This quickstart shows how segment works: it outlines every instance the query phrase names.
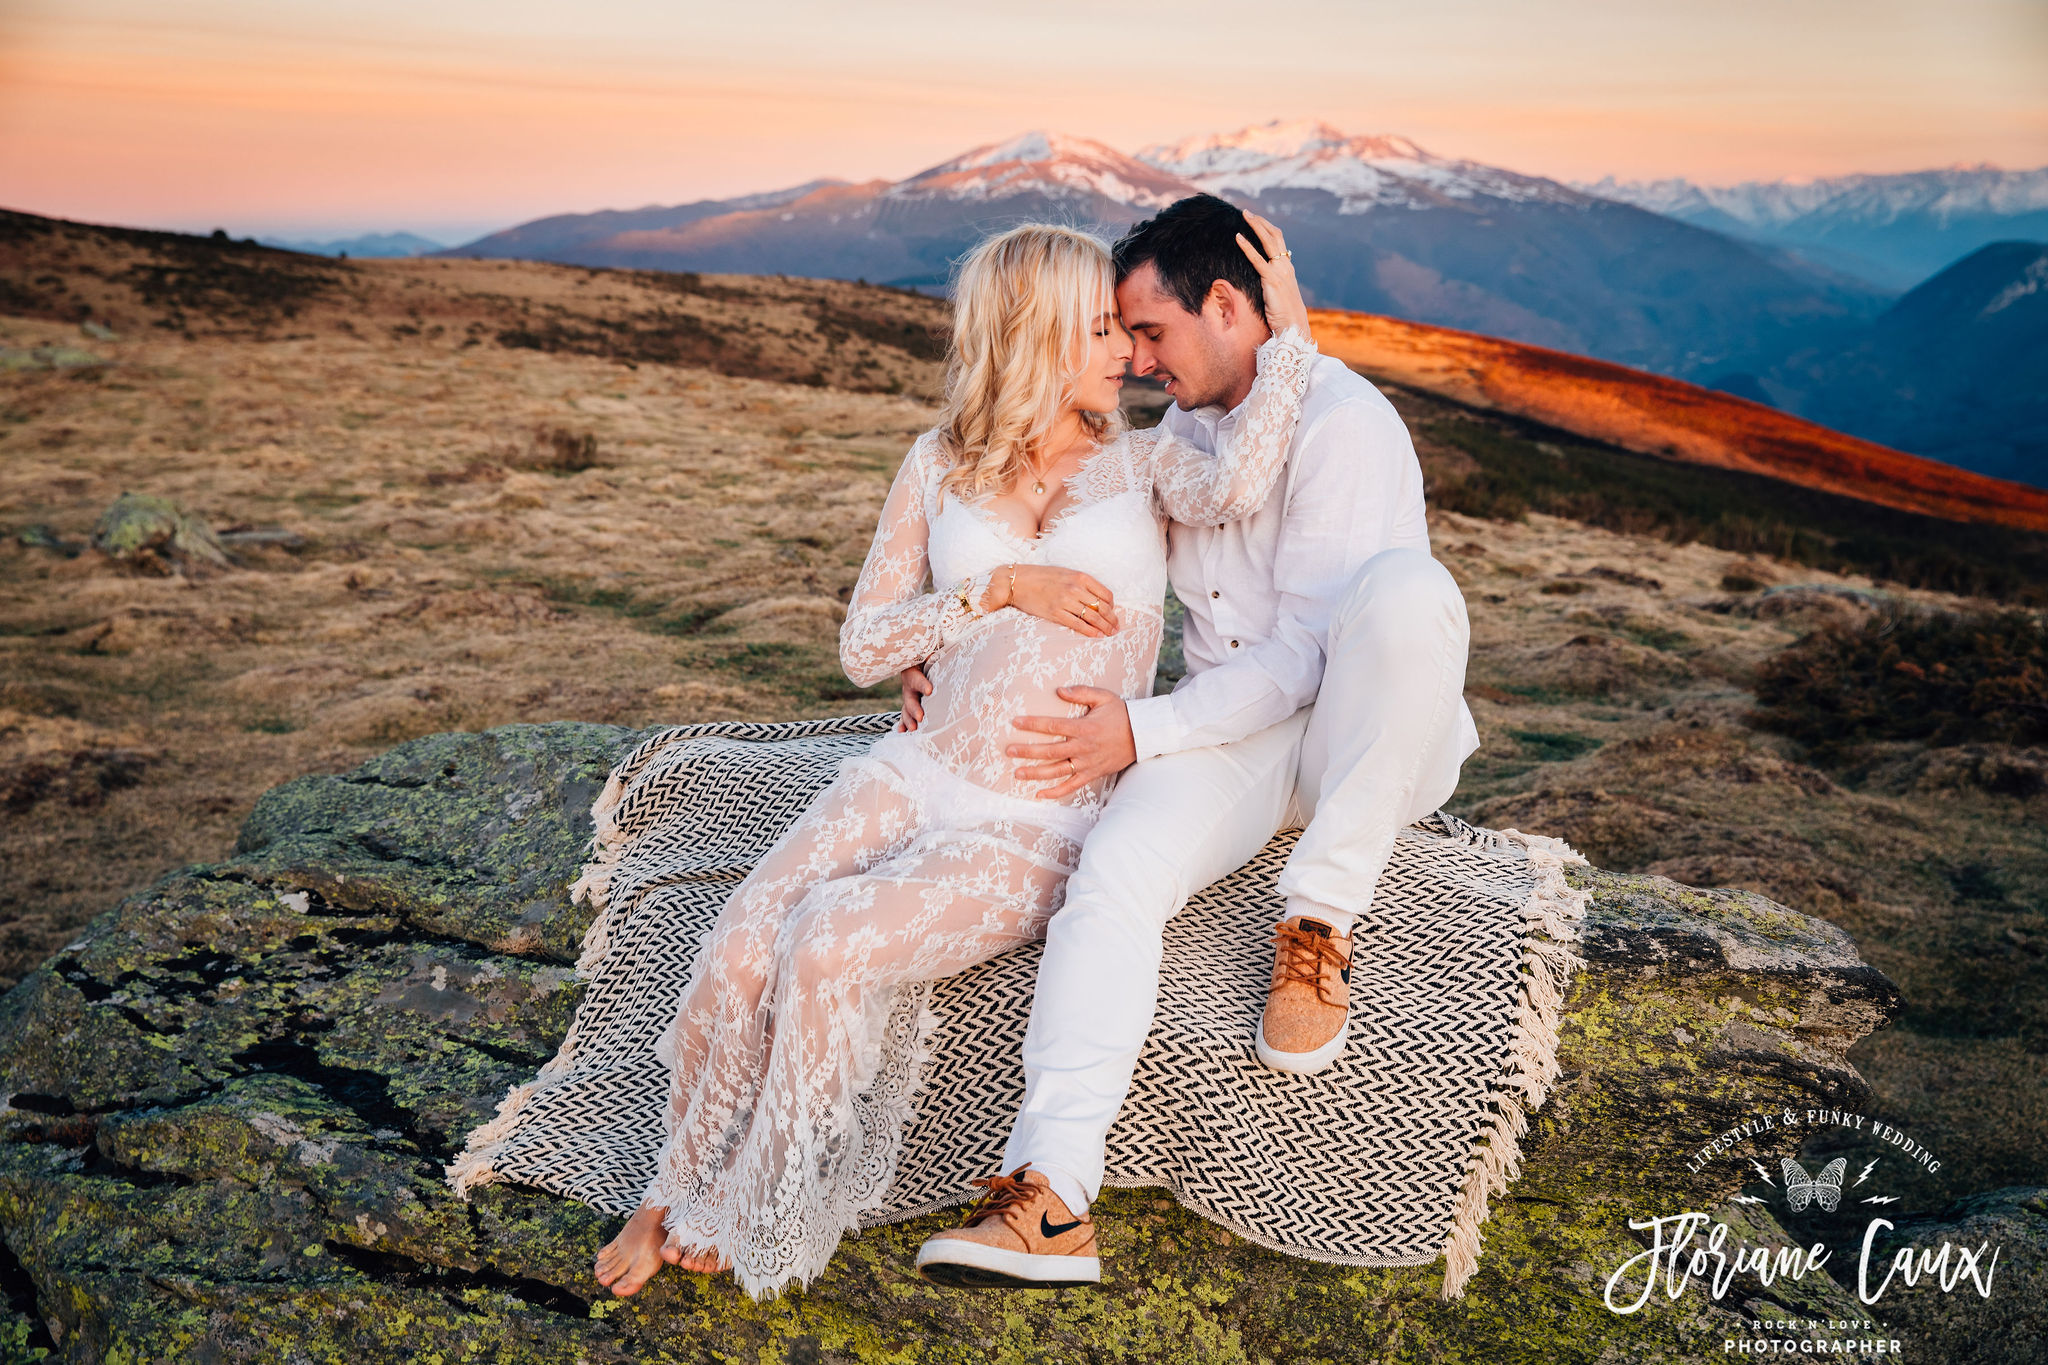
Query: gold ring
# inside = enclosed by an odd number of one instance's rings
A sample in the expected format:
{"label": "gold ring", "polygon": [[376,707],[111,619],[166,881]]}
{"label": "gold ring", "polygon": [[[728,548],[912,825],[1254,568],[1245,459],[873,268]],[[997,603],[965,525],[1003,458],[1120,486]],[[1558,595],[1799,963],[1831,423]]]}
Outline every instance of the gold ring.
{"label": "gold ring", "polygon": [[1091,611],[1100,611],[1100,603],[1095,601],[1091,601],[1086,604],[1087,609]]}
{"label": "gold ring", "polygon": [[1076,774],[1078,770],[1073,759],[1069,757],[1065,760],[1069,763],[1070,775]]}
{"label": "gold ring", "polygon": [[1283,252],[1285,258],[1291,259],[1294,254],[1291,249],[1288,249]]}

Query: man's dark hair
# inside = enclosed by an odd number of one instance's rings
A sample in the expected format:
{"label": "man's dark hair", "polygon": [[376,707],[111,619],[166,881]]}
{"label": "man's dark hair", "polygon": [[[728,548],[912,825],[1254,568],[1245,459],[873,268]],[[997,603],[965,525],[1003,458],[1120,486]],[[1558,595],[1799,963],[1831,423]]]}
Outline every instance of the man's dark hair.
{"label": "man's dark hair", "polygon": [[1243,291],[1262,318],[1266,308],[1261,278],[1235,239],[1240,232],[1263,255],[1260,241],[1240,209],[1215,195],[1199,194],[1175,202],[1150,219],[1134,224],[1112,247],[1117,284],[1148,263],[1154,264],[1164,288],[1191,313],[1199,311],[1215,280],[1223,280]]}

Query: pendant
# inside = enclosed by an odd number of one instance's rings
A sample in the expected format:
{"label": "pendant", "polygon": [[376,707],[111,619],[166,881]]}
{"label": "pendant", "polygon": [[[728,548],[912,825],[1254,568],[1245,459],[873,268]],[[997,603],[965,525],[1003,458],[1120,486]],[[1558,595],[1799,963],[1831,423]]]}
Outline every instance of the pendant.
{"label": "pendant", "polygon": [[1034,493],[1038,495],[1043,495],[1046,491],[1043,481],[1034,483],[1033,488]]}

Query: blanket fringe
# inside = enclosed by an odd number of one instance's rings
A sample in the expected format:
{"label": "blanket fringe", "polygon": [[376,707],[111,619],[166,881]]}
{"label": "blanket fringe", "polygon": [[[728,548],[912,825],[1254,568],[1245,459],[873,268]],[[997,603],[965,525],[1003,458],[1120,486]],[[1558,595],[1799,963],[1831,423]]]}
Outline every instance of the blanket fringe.
{"label": "blanket fringe", "polygon": [[511,1087],[499,1104],[494,1118],[470,1131],[463,1151],[443,1168],[447,1182],[457,1196],[467,1201],[473,1188],[507,1179],[496,1168],[496,1162],[534,1096],[570,1070],[578,1057],[574,1029],[553,1058],[540,1069],[533,1081]]}
{"label": "blanket fringe", "polygon": [[1567,863],[1588,863],[1563,840],[1509,829],[1498,832],[1504,839],[1525,849],[1536,886],[1522,909],[1524,944],[1523,973],[1506,1066],[1495,1084],[1472,1166],[1459,1195],[1444,1249],[1445,1269],[1441,1298],[1459,1298],[1476,1268],[1491,1197],[1503,1193],[1520,1173],[1520,1140],[1527,1132],[1530,1112],[1541,1105],[1557,1075],[1558,1021],[1572,974],[1586,964],[1568,945],[1575,941],[1591,895],[1568,886],[1563,870]]}
{"label": "blanket fringe", "polygon": [[[576,968],[579,977],[588,980],[604,956],[608,944],[610,880],[628,842],[616,819],[626,789],[620,774],[626,763],[614,768],[591,809],[594,831],[590,846],[592,856],[570,888],[570,901],[588,903],[598,912],[586,933]],[[469,1132],[462,1153],[444,1167],[447,1182],[459,1197],[466,1199],[474,1188],[506,1179],[496,1168],[496,1161],[535,1094],[572,1067],[576,1053],[573,1026],[570,1036],[530,1082],[511,1087],[500,1102],[493,1118]]]}
{"label": "blanket fringe", "polygon": [[619,825],[618,814],[626,790],[618,768],[613,769],[591,810],[594,829],[590,846],[592,855],[569,890],[571,903],[586,902],[597,912],[586,932],[575,968],[579,978],[590,979],[608,951],[611,916],[609,901],[611,879],[624,853],[628,838]]}

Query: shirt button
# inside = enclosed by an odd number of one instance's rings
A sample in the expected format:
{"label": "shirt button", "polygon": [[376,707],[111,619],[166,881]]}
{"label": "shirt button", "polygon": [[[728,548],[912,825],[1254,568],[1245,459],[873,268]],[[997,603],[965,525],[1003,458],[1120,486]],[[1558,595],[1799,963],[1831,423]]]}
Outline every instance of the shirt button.
{"label": "shirt button", "polygon": [[1229,642],[1231,648],[1235,649],[1239,647],[1239,641],[1234,639]]}
{"label": "shirt button", "polygon": [[1220,598],[1220,590],[1212,590],[1211,597],[1214,599]]}

